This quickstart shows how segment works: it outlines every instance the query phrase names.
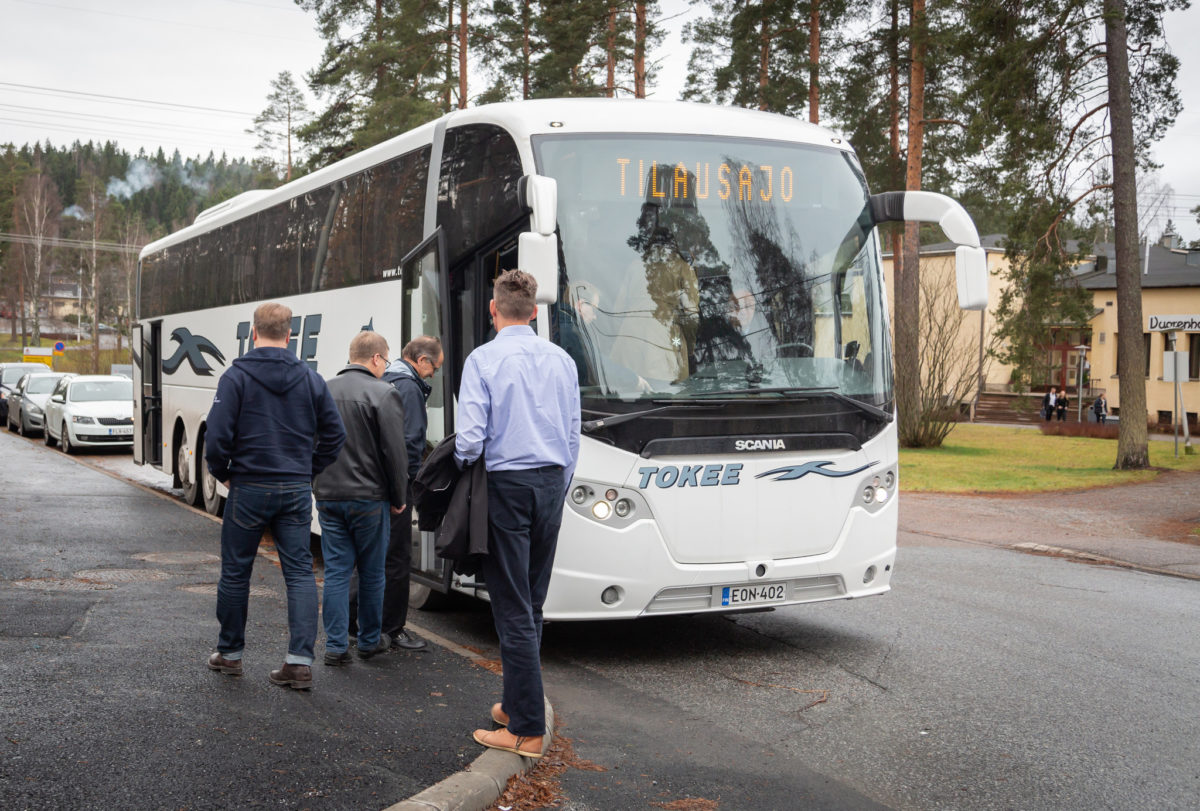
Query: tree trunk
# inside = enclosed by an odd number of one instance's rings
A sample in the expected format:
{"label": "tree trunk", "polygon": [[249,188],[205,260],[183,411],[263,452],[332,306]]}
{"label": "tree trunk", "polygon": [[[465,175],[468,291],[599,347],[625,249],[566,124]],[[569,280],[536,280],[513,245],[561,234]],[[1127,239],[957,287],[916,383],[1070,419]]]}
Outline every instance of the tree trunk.
{"label": "tree trunk", "polygon": [[770,37],[767,8],[771,0],[764,0],[761,10],[761,16],[759,37],[760,43],[758,89],[758,109],[764,111],[768,110],[768,105],[765,93],[769,83],[769,65]]}
{"label": "tree trunk", "polygon": [[100,225],[100,214],[97,204],[97,195],[95,185],[96,180],[93,176],[91,190],[92,226],[91,281],[92,327],[91,371],[94,375],[100,373],[99,342],[100,308],[100,293],[98,259],[99,252],[97,244]]}
{"label": "tree trunk", "polygon": [[647,27],[646,16],[646,8],[644,0],[637,0],[635,7],[634,75],[635,97],[642,99],[646,98],[646,84],[647,72],[645,63]]}
{"label": "tree trunk", "polygon": [[820,57],[820,22],[819,15],[820,5],[819,0],[810,0],[809,46],[809,121],[814,124],[819,124],[819,83],[818,68]]}
{"label": "tree trunk", "polygon": [[[922,413],[920,391],[921,386],[919,357],[920,303],[919,257],[919,224],[906,222],[901,251],[894,252],[893,256],[900,259],[895,281],[896,297],[895,305],[896,367],[895,382],[901,444],[906,446],[918,443]],[[913,0],[911,14],[912,58],[908,118],[906,190],[919,190],[921,186],[921,170],[923,139],[925,34],[925,0]]]}
{"label": "tree trunk", "polygon": [[616,30],[617,10],[615,5],[609,5],[608,10],[606,52],[606,84],[605,93],[606,97],[611,98],[615,97],[616,50]]}
{"label": "tree trunk", "polygon": [[459,86],[459,92],[458,109],[466,109],[468,102],[468,36],[469,32],[468,23],[468,0],[460,0],[460,16],[458,46]]}
{"label": "tree trunk", "polygon": [[1146,360],[1144,352],[1140,265],[1138,260],[1136,180],[1126,23],[1126,8],[1124,0],[1105,0],[1106,56],[1113,163],[1113,195],[1115,231],[1118,332],[1118,375],[1120,387],[1120,414],[1116,469],[1135,469],[1148,467],[1147,410],[1144,372]]}
{"label": "tree trunk", "polygon": [[531,47],[530,43],[531,25],[531,0],[524,0],[522,7],[522,31],[523,35],[522,50],[523,57],[522,68],[522,78],[523,82],[522,91],[522,100],[529,100],[531,93]]}

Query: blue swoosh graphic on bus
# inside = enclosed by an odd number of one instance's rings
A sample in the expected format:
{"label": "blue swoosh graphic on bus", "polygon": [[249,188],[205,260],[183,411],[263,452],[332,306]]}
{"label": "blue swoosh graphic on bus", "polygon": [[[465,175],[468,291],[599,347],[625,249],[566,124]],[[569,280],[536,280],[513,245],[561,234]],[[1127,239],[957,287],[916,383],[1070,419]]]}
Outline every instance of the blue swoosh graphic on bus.
{"label": "blue swoosh graphic on bus", "polygon": [[225,366],[225,358],[219,349],[206,337],[192,334],[189,329],[180,327],[171,332],[171,339],[177,341],[180,345],[173,355],[162,363],[163,371],[168,374],[174,373],[186,359],[195,374],[202,376],[211,376],[213,370],[202,355],[207,354],[211,356],[221,364]]}
{"label": "blue swoosh graphic on bus", "polygon": [[877,461],[870,462],[852,470],[839,471],[827,469],[827,466],[832,465],[833,461],[816,461],[797,465],[777,468],[758,475],[754,478],[758,479],[770,476],[775,476],[774,481],[785,481],[798,479],[810,473],[814,473],[826,477],[843,477],[857,474],[878,463]]}

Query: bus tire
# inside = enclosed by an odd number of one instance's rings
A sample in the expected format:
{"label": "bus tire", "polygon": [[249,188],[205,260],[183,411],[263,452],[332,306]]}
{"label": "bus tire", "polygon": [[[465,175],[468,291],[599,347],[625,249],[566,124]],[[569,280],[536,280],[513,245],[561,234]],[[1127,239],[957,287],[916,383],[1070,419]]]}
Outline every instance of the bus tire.
{"label": "bus tire", "polygon": [[426,585],[410,581],[409,594],[409,607],[425,611],[437,611],[449,607],[451,595],[439,592]]}
{"label": "bus tire", "polygon": [[181,437],[177,444],[175,469],[178,475],[182,492],[182,500],[190,506],[200,506],[202,499],[200,484],[198,478],[200,457],[196,457],[196,465],[189,458],[186,444]]}
{"label": "bus tire", "polygon": [[201,432],[197,454],[197,476],[199,480],[200,500],[203,504],[204,508],[209,514],[219,517],[223,514],[224,500],[218,493],[218,483],[209,471],[204,461],[205,437]]}

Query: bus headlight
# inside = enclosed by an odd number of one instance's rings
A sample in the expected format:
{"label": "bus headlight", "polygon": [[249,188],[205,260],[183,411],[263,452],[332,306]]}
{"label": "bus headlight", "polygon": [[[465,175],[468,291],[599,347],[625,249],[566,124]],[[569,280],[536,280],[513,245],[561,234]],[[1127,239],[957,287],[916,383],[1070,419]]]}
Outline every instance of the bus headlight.
{"label": "bus headlight", "polygon": [[623,498],[616,501],[614,508],[614,513],[619,518],[625,518],[632,514],[634,507],[632,502],[629,499]]}
{"label": "bus headlight", "polygon": [[593,504],[591,512],[592,512],[593,516],[599,520],[605,520],[612,514],[612,508],[607,501],[598,501]]}
{"label": "bus headlight", "polygon": [[873,502],[875,495],[875,488],[869,485],[863,489],[862,499],[865,504],[869,504]]}
{"label": "bus headlight", "polygon": [[572,489],[571,498],[574,503],[582,505],[587,500],[588,494],[588,488],[581,485],[578,485]]}

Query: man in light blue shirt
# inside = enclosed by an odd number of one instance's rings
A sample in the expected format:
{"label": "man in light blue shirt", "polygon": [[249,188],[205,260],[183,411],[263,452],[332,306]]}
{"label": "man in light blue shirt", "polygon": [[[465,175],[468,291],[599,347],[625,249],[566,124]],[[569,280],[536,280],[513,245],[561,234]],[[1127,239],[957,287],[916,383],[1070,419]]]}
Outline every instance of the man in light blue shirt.
{"label": "man in light blue shirt", "polygon": [[542,610],[550,579],[565,497],[577,462],[580,437],[580,400],[576,364],[563,349],[537,337],[528,322],[535,316],[536,280],[520,270],[508,270],[496,278],[489,308],[497,334],[496,339],[473,350],[464,364],[457,411],[456,458],[464,465],[482,458],[488,474],[489,537],[483,570],[499,639],[503,669],[503,700],[491,708],[492,719],[507,728],[494,731],[476,729],[474,739],[485,746],[539,759],[542,754],[545,730],[544,701],[540,660]]}

